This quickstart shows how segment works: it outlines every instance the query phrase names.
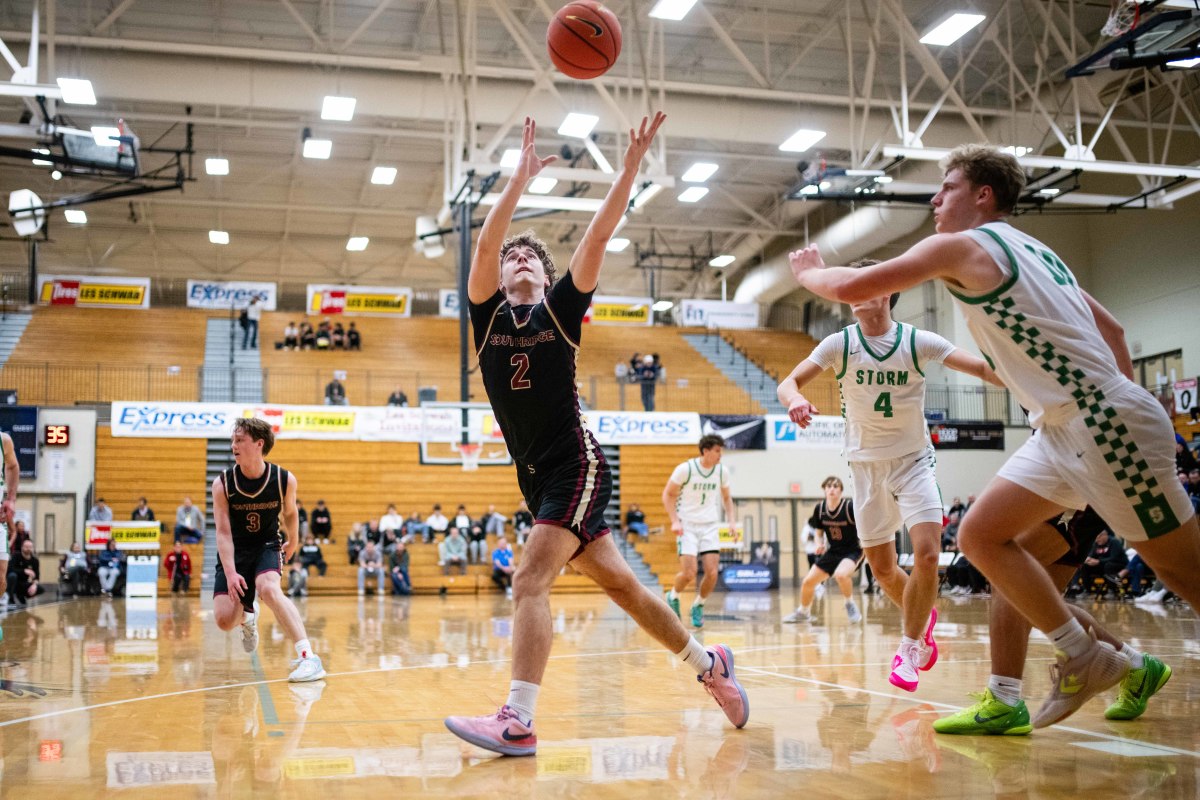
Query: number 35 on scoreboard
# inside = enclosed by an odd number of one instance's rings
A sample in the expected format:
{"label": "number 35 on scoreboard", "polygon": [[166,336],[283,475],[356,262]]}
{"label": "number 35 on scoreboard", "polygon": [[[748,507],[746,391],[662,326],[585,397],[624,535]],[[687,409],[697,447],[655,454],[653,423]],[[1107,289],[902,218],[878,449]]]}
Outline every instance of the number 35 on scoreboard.
{"label": "number 35 on scoreboard", "polygon": [[70,436],[69,425],[61,424],[48,424],[44,426],[44,442],[45,446],[68,446],[70,441]]}

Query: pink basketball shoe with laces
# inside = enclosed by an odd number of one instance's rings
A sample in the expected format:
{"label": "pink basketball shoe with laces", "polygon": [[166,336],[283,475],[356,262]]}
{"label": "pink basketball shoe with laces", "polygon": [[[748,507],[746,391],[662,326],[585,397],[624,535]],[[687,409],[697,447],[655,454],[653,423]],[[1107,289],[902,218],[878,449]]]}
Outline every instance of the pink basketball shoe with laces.
{"label": "pink basketball shoe with laces", "polygon": [[537,739],[532,720],[527,723],[521,720],[514,711],[505,705],[494,715],[475,717],[452,716],[445,719],[445,725],[454,734],[472,744],[491,751],[510,756],[527,756],[536,754]]}

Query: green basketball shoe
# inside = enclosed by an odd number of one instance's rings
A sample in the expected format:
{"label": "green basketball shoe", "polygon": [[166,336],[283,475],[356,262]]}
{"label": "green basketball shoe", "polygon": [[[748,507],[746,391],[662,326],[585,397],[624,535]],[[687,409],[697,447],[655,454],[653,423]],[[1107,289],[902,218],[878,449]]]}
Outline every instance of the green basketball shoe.
{"label": "green basketball shoe", "polygon": [[996,699],[988,688],[982,694],[970,693],[977,700],[975,704],[955,714],[933,721],[933,728],[937,733],[967,735],[1025,735],[1030,733],[1032,729],[1029,712],[1023,700],[1015,706],[1009,706]]}
{"label": "green basketball shoe", "polygon": [[1151,655],[1143,654],[1144,665],[1141,669],[1131,670],[1119,685],[1119,692],[1117,700],[1105,710],[1105,718],[1111,720],[1134,720],[1145,712],[1148,700],[1165,685],[1172,675],[1172,668]]}
{"label": "green basketball shoe", "polygon": [[681,618],[680,603],[678,597],[672,598],[668,592],[666,595],[666,600],[671,610],[675,613],[677,617]]}
{"label": "green basketball shoe", "polygon": [[695,603],[691,608],[691,623],[693,627],[698,628],[703,627],[703,616],[704,606]]}

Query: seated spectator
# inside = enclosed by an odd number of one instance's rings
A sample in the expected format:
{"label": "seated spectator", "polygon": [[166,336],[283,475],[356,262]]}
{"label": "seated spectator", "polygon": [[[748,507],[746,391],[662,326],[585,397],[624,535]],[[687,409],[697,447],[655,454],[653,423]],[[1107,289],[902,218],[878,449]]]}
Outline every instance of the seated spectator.
{"label": "seated spectator", "polygon": [[131,516],[131,521],[155,521],[155,516],[153,510],[148,506],[146,497],[141,497]]}
{"label": "seated spectator", "polygon": [[87,517],[87,521],[94,522],[111,522],[113,519],[113,514],[111,508],[107,506],[104,498],[98,498],[90,510]]}
{"label": "seated spectator", "polygon": [[515,533],[517,538],[517,546],[522,548],[526,537],[531,530],[534,522],[532,514],[529,509],[525,500],[521,500],[518,507],[513,516],[513,524]]}
{"label": "seated spectator", "polygon": [[324,500],[320,498],[311,513],[309,522],[312,535],[320,542],[327,544],[331,542],[332,528],[332,522],[330,510],[326,506]]}
{"label": "seated spectator", "polygon": [[121,574],[124,559],[122,553],[117,549],[114,539],[109,539],[106,543],[105,548],[98,554],[98,574],[101,592],[106,597],[112,597],[114,588]]}
{"label": "seated spectator", "polygon": [[1188,447],[1182,435],[1175,433],[1176,447],[1176,453],[1175,458],[1177,471],[1188,473],[1194,469],[1200,468],[1200,464],[1194,455]]}
{"label": "seated spectator", "polygon": [[24,520],[18,519],[14,524],[12,533],[10,534],[9,551],[12,554],[19,553],[25,541],[31,541],[31,537],[26,528]]}
{"label": "seated spectator", "polygon": [[335,377],[326,385],[324,399],[325,405],[347,405],[346,391],[344,385]]}
{"label": "seated spectator", "polygon": [[464,576],[467,572],[467,541],[459,534],[459,529],[455,527],[450,529],[445,539],[439,543],[439,563],[443,568],[443,575],[449,575],[450,566],[456,566]]}
{"label": "seated spectator", "polygon": [[350,564],[356,564],[360,553],[365,548],[366,542],[362,532],[363,527],[362,523],[353,523],[348,539],[347,544],[348,559]]}
{"label": "seated spectator", "polygon": [[381,549],[385,558],[389,558],[399,544],[400,540],[399,536],[392,530],[381,531]]}
{"label": "seated spectator", "polygon": [[397,513],[395,504],[389,504],[385,514],[379,519],[379,527],[382,532],[392,531],[398,538],[402,533],[404,525],[404,518]]}
{"label": "seated spectator", "polygon": [[400,595],[409,595],[413,592],[409,572],[410,557],[405,543],[400,541],[389,557],[390,571],[390,577],[393,589],[393,594]]}
{"label": "seated spectator", "polygon": [[455,516],[449,525],[453,528],[458,528],[461,534],[465,536],[467,535],[472,524],[472,521],[466,511],[465,505],[461,504],[456,509]]}
{"label": "seated spectator", "polygon": [[484,558],[488,554],[487,535],[482,525],[476,521],[471,524],[467,529],[467,533],[469,560],[472,563],[484,563]]}
{"label": "seated spectator", "polygon": [[492,552],[492,580],[500,588],[504,590],[507,596],[512,597],[512,577],[514,570],[513,560],[514,554],[511,546],[503,535],[497,542],[497,546]]}
{"label": "seated spectator", "polygon": [[415,540],[416,536],[421,536],[423,540],[428,541],[429,526],[422,520],[418,512],[413,511],[405,522],[402,539],[408,544]]}
{"label": "seated spectator", "polygon": [[32,540],[25,540],[22,544],[20,552],[8,563],[7,586],[11,604],[25,606],[28,600],[44,592],[44,588],[40,584],[40,561],[34,553],[34,548]]}
{"label": "seated spectator", "polygon": [[288,580],[287,593],[291,598],[307,597],[308,577],[308,572],[302,565],[295,560],[293,560],[288,573]]}
{"label": "seated spectator", "polygon": [[283,339],[283,345],[286,349],[293,350],[299,347],[300,341],[300,335],[299,330],[294,321],[289,321],[284,330]]}
{"label": "seated spectator", "polygon": [[312,349],[316,347],[316,335],[312,325],[305,321],[300,325],[300,339],[301,349]]}
{"label": "seated spectator", "polygon": [[164,565],[168,577],[171,582],[171,592],[186,594],[190,587],[190,580],[192,569],[190,556],[183,548],[182,543],[175,541],[173,551],[164,558]]}
{"label": "seated spectator", "polygon": [[507,518],[497,512],[495,505],[489,505],[487,512],[481,520],[486,534],[499,537],[505,535],[505,525]]}
{"label": "seated spectator", "polygon": [[299,528],[299,535],[302,537],[309,533],[309,524],[308,513],[301,500],[297,497],[297,508]]}
{"label": "seated spectator", "polygon": [[387,400],[387,405],[397,407],[407,407],[409,403],[407,396],[403,390],[398,385],[395,390],[390,394]]}
{"label": "seated spectator", "polygon": [[383,535],[380,529],[378,520],[370,520],[365,524],[364,531],[364,536],[367,542],[372,542],[379,546],[382,544]]}
{"label": "seated spectator", "polygon": [[1134,554],[1129,559],[1127,566],[1117,573],[1117,579],[1128,579],[1130,593],[1136,598],[1145,594],[1144,584],[1148,581],[1153,582],[1155,575],[1153,571],[1134,550]]}
{"label": "seated spectator", "polygon": [[177,508],[174,536],[176,542],[182,541],[186,543],[199,543],[202,539],[205,521],[204,514],[198,507],[194,506],[190,497],[184,497],[182,505]]}
{"label": "seated spectator", "polygon": [[362,596],[365,592],[365,583],[367,579],[375,579],[378,585],[377,594],[382,599],[384,588],[384,578],[385,572],[380,551],[373,542],[368,541],[365,547],[359,555],[358,562],[358,594]]}
{"label": "seated spectator", "polygon": [[299,565],[307,573],[308,568],[315,566],[318,570],[319,576],[325,576],[328,566],[323,557],[322,551],[314,536],[310,534],[305,537],[299,552]]}
{"label": "seated spectator", "polygon": [[1097,536],[1090,552],[1079,571],[1079,578],[1083,591],[1089,591],[1097,578],[1115,578],[1128,564],[1128,559],[1122,542],[1103,529]]}
{"label": "seated spectator", "polygon": [[645,514],[640,509],[639,503],[631,503],[625,518],[626,533],[634,533],[644,539],[648,538],[649,532],[648,526],[645,520]]}
{"label": "seated spectator", "polygon": [[425,541],[428,542],[434,539],[437,534],[442,534],[446,533],[450,525],[449,521],[442,513],[440,504],[435,504],[433,508],[433,513],[426,519],[425,523],[428,528]]}
{"label": "seated spectator", "polygon": [[67,586],[72,595],[78,596],[85,593],[90,572],[87,555],[83,552],[79,542],[75,541],[71,545],[69,550],[63,557],[60,563],[60,581]]}
{"label": "seated spectator", "polygon": [[345,331],[340,321],[334,324],[331,334],[331,346],[335,349],[344,349],[345,345]]}
{"label": "seated spectator", "polygon": [[356,327],[356,323],[351,321],[346,335],[347,341],[347,348],[350,350],[361,350],[361,336],[360,332]]}

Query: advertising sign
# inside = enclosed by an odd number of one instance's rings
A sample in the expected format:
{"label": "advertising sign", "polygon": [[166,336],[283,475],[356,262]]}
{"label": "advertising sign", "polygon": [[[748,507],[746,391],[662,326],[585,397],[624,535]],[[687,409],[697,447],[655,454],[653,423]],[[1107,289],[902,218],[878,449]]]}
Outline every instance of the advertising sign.
{"label": "advertising sign", "polygon": [[641,412],[622,412],[590,411],[585,414],[585,422],[601,445],[642,444],[695,444],[700,438],[700,417],[695,413]]}
{"label": "advertising sign", "polygon": [[767,449],[786,448],[813,449],[839,449],[843,447],[845,434],[845,421],[841,416],[819,415],[813,417],[808,427],[803,430],[793,423],[787,415],[769,415],[765,416],[767,427]]}
{"label": "advertising sign", "polygon": [[62,275],[44,275],[39,278],[38,298],[41,305],[64,305],[85,308],[150,308],[150,278],[128,278]]}
{"label": "advertising sign", "polygon": [[766,420],[761,416],[739,415],[701,415],[702,435],[719,434],[725,441],[724,448],[731,450],[765,450],[767,446]]}
{"label": "advertising sign", "polygon": [[439,289],[439,308],[438,315],[444,317],[449,317],[458,318],[460,313],[458,291],[453,289]]}
{"label": "advertising sign", "polygon": [[412,299],[412,289],[407,287],[382,287],[335,285],[317,285],[309,284],[307,288],[306,314],[315,315],[369,315],[395,317],[411,317]]}
{"label": "advertising sign", "polygon": [[594,296],[587,319],[594,324],[633,325],[651,325],[653,321],[652,299],[645,297]]}
{"label": "advertising sign", "polygon": [[1004,425],[999,422],[973,422],[969,423],[953,422],[929,424],[930,439],[935,449],[940,450],[953,449],[1004,450]]}
{"label": "advertising sign", "polygon": [[132,550],[159,549],[160,522],[96,522],[88,521],[86,525],[86,549],[93,550],[104,549],[106,542],[112,538],[118,550]]}
{"label": "advertising sign", "polygon": [[736,328],[745,329],[759,327],[759,309],[757,304],[726,302],[714,300],[705,300],[685,299],[680,302],[680,312],[676,317],[677,324],[682,326],[699,327]]}
{"label": "advertising sign", "polygon": [[251,300],[257,298],[259,307],[267,311],[276,311],[277,288],[275,283],[255,282],[229,282],[194,280],[188,279],[186,300],[187,307],[227,310],[231,308],[241,309],[249,304]]}

